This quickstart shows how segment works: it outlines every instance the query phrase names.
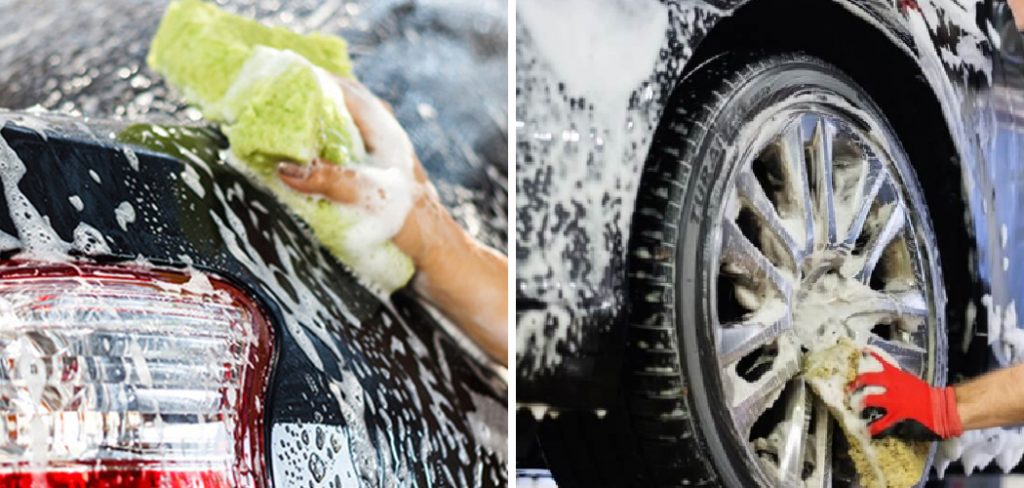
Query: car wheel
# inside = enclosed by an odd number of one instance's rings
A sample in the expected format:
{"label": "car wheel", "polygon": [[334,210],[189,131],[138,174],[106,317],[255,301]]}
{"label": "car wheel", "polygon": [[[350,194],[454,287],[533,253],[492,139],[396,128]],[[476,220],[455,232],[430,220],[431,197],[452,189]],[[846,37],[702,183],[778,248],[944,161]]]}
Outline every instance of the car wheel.
{"label": "car wheel", "polygon": [[842,335],[887,350],[906,368],[938,385],[945,382],[946,348],[943,287],[935,238],[922,193],[906,155],[881,111],[852,80],[820,59],[793,54],[764,56],[728,55],[713,59],[689,75],[672,97],[653,142],[638,194],[629,247],[630,322],[623,405],[617,432],[625,425],[645,461],[624,479],[648,479],[658,486],[708,485],[747,486],[843,486],[857,483],[843,435],[801,376],[801,360],[807,352],[832,344]]}

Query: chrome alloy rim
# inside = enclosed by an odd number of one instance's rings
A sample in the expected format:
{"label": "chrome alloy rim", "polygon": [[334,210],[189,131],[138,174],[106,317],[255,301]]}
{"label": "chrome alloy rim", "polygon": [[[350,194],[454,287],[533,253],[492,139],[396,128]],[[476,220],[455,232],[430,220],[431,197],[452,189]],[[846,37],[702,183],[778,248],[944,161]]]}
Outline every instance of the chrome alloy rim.
{"label": "chrome alloy rim", "polygon": [[933,379],[935,347],[935,285],[926,267],[933,254],[921,245],[908,204],[907,188],[890,156],[894,152],[882,150],[878,141],[840,116],[810,110],[791,114],[778,133],[736,168],[727,187],[714,253],[719,265],[713,276],[711,310],[721,380],[733,423],[776,486],[832,486],[834,453],[844,455],[824,405],[800,377],[801,359],[809,351],[832,344],[840,335],[887,350],[905,369]]}

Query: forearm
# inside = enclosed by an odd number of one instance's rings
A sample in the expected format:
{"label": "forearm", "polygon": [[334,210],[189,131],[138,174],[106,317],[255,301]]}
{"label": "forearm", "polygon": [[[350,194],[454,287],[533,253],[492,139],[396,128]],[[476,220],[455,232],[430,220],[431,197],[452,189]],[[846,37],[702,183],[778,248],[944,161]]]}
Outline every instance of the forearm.
{"label": "forearm", "polygon": [[991,372],[968,382],[954,387],[958,411],[964,430],[978,429],[990,427],[1019,425],[1024,424],[1024,363],[1011,367]]}
{"label": "forearm", "polygon": [[1009,5],[1013,14],[1014,19],[1016,25],[1019,30],[1024,30],[1024,0],[1009,0]]}
{"label": "forearm", "polygon": [[[508,281],[508,266],[506,257],[475,240],[459,227],[447,212],[431,203],[427,208],[420,208],[416,211],[432,213],[431,218],[420,218],[416,221],[428,223],[411,231],[438,234],[428,238],[417,237],[417,241],[442,243],[432,249],[422,250],[416,264],[418,271],[414,284],[417,291],[457,325],[489,354],[507,366]],[[400,235],[400,240],[406,236]]]}

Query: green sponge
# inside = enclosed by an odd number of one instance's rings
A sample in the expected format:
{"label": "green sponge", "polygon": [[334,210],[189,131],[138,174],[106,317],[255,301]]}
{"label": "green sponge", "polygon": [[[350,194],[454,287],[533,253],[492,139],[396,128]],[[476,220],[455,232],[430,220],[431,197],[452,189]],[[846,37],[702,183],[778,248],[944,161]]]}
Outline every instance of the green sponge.
{"label": "green sponge", "polygon": [[359,161],[365,156],[361,138],[345,106],[342,92],[336,82],[325,73],[294,52],[261,46],[256,46],[224,96],[210,108],[226,123],[224,130],[230,141],[232,152],[261,176],[272,176],[276,163],[285,159],[306,163],[318,157],[344,165]]}
{"label": "green sponge", "polygon": [[170,82],[183,89],[190,101],[204,106],[216,102],[224,95],[242,66],[249,58],[252,48],[258,45],[293,51],[331,74],[344,77],[352,77],[351,65],[345,41],[338,37],[319,34],[300,35],[286,29],[265,26],[255,21],[227,13],[210,4],[197,0],[178,0],[170,4],[153,39],[147,61],[153,67],[164,74]]}
{"label": "green sponge", "polygon": [[346,232],[361,218],[360,211],[295,192],[280,183],[274,172],[275,165],[283,159],[305,164],[318,157],[343,165],[358,164],[365,158],[363,143],[344,102],[343,93],[332,76],[352,77],[346,43],[337,37],[316,34],[302,35],[280,28],[273,28],[225,12],[199,0],[178,0],[170,4],[152,43],[147,60],[150,66],[182,91],[190,102],[197,104],[207,118],[218,123],[228,138],[232,155],[258,177],[279,198],[310,224],[315,234],[331,252],[363,278],[389,292],[406,285],[414,271],[411,260],[389,242],[368,244],[358,237]]}

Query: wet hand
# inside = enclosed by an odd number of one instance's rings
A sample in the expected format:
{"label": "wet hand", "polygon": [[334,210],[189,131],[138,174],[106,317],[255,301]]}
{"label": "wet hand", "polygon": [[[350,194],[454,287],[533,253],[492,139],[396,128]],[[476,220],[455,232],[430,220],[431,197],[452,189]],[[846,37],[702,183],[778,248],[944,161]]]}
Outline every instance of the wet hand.
{"label": "wet hand", "polygon": [[320,195],[338,203],[357,206],[371,212],[387,212],[391,209],[408,210],[400,228],[391,241],[412,260],[418,271],[412,285],[418,293],[434,305],[495,359],[507,366],[508,288],[507,257],[476,240],[461,228],[443,205],[416,156],[409,138],[385,104],[355,80],[339,80],[347,107],[363,138],[369,161],[356,167],[344,168],[326,161],[315,161],[308,166],[281,162],[277,172],[285,184],[300,192]]}
{"label": "wet hand", "polygon": [[[283,161],[278,167],[278,174],[285,184],[302,193],[318,194],[338,203],[357,206],[372,212],[385,208],[408,195],[394,194],[400,191],[412,194],[412,204],[400,229],[392,240],[398,248],[411,258],[418,270],[429,270],[444,242],[468,238],[445,209],[415,154],[408,136],[386,105],[359,82],[347,79],[339,79],[346,105],[363,139],[370,161],[359,167],[342,167],[328,161],[318,160],[306,166]],[[387,173],[392,173],[399,178],[412,182],[412,187],[395,188],[387,182],[394,182],[397,178],[387,178]]]}
{"label": "wet hand", "polygon": [[847,386],[848,393],[870,387],[884,388],[884,393],[866,393],[862,400],[862,409],[874,408],[883,412],[882,416],[868,424],[869,432],[874,437],[892,436],[913,440],[936,440],[959,436],[964,431],[957,408],[956,396],[952,387],[933,387],[923,380],[893,365],[873,351],[868,351],[882,366],[882,371],[862,373]]}

